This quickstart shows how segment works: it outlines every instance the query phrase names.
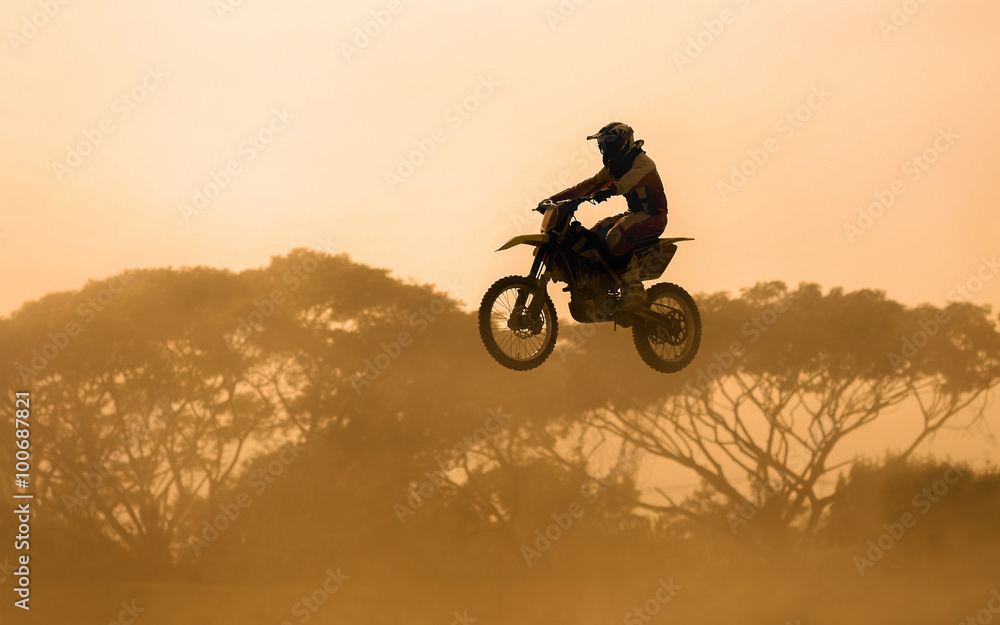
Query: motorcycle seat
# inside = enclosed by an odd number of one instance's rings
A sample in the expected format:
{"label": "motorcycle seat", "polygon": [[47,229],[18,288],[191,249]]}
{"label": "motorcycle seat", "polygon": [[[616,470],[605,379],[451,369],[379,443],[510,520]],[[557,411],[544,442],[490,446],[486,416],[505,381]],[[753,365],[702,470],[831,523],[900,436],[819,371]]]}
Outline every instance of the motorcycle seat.
{"label": "motorcycle seat", "polygon": [[657,235],[652,237],[649,237],[635,241],[633,245],[633,251],[636,252],[642,251],[653,246],[657,244],[660,240]]}

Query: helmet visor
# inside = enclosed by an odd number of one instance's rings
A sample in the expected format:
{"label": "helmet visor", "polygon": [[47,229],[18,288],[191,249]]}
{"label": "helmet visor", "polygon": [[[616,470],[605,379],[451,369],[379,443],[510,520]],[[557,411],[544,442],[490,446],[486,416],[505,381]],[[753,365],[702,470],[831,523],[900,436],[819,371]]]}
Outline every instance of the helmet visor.
{"label": "helmet visor", "polygon": [[608,153],[613,154],[620,150],[622,145],[622,138],[615,135],[603,135],[598,137],[597,138],[598,146],[602,154],[603,153]]}

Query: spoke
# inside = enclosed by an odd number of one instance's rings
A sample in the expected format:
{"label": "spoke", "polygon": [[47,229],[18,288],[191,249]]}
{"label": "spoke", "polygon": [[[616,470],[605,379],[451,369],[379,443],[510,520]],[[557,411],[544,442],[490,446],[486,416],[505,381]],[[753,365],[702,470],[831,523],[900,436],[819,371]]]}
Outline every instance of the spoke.
{"label": "spoke", "polygon": [[684,340],[678,345],[673,345],[667,340],[661,340],[658,335],[666,330],[660,329],[655,329],[647,334],[651,347],[660,359],[667,361],[677,360],[687,352],[692,341],[691,330],[689,321],[692,317],[691,312],[684,303],[673,297],[667,296],[654,302],[651,306],[657,313],[669,317],[672,323],[677,323],[677,330],[684,336]]}
{"label": "spoke", "polygon": [[[511,357],[520,360],[529,359],[541,351],[549,339],[551,331],[544,308],[540,314],[541,328],[538,334],[530,334],[525,330],[515,332],[507,325],[515,312],[514,308],[520,291],[523,287],[512,287],[499,294],[493,304],[491,312],[491,332],[497,346],[505,353]],[[530,305],[530,301],[525,301],[525,309]]]}

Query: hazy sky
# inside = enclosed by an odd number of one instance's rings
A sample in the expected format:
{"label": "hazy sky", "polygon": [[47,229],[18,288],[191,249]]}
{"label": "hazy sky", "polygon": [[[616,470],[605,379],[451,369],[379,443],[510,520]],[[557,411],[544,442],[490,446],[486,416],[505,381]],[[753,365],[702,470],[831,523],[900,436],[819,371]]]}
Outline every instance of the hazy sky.
{"label": "hazy sky", "polygon": [[[584,137],[613,119],[631,123],[660,169],[670,203],[669,234],[691,236],[668,275],[692,291],[737,290],[761,280],[812,281],[827,287],[877,288],[908,304],[943,304],[968,282],[973,302],[1000,304],[997,186],[1000,157],[1000,4],[984,0],[956,2],[715,0],[611,2],[607,0],[352,1],[176,0],[169,2],[5,0],[0,15],[5,47],[0,54],[0,187],[4,192],[0,222],[0,314],[8,314],[25,301],[133,267],[208,265],[238,269],[259,266],[297,246],[326,247],[409,279],[440,284],[456,279],[471,307],[495,278],[526,271],[531,257],[523,250],[492,253],[508,237],[538,228],[525,207],[599,169],[599,159]],[[995,441],[948,434],[941,449],[976,457],[995,451]],[[618,199],[580,213],[587,225],[625,205]],[[873,436],[889,445],[899,424]]]}
{"label": "hazy sky", "polygon": [[[361,262],[392,268],[399,276],[437,284],[456,277],[472,305],[495,277],[527,270],[527,253],[491,251],[511,235],[538,227],[535,218],[523,219],[526,204],[595,172],[600,164],[583,138],[611,120],[630,122],[661,170],[670,202],[669,233],[697,237],[679,254],[671,277],[694,291],[734,290],[767,279],[884,289],[896,300],[940,304],[997,252],[1000,70],[1000,5],[986,1],[904,3],[891,31],[895,0],[823,2],[748,0],[610,2],[606,0],[437,2],[206,0],[69,2],[47,17],[36,0],[7,0],[0,21],[7,44],[0,56],[3,212],[0,216],[0,257],[8,268],[0,279],[0,315],[52,290],[73,288],[128,267],[207,265],[237,269],[261,265],[296,246],[317,246],[321,237]],[[985,280],[974,301],[1000,304],[1000,280]],[[876,191],[893,203],[860,225],[858,209],[876,201]],[[587,224],[624,206],[620,198],[580,214]],[[740,165],[753,174],[739,187],[730,178]],[[926,152],[930,162],[917,167],[910,159]],[[196,190],[215,197],[193,204]]]}

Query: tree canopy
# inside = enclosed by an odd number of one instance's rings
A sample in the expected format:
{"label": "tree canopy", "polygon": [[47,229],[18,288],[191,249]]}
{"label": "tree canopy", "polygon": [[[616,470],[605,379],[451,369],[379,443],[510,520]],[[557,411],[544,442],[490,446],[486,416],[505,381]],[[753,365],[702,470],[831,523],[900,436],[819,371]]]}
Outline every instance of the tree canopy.
{"label": "tree canopy", "polygon": [[[261,268],[237,273],[207,268],[137,270],[28,303],[0,323],[0,346],[8,388],[32,392],[34,479],[53,544],[74,554],[100,549],[116,566],[83,568],[100,575],[246,577],[305,575],[336,560],[382,575],[486,576],[653,565],[672,541],[709,531],[730,538],[746,526],[775,535],[842,536],[851,523],[851,492],[868,475],[844,449],[844,441],[876,421],[906,411],[921,423],[913,434],[894,441],[894,462],[904,465],[942,428],[967,427],[981,417],[991,390],[1000,379],[1000,335],[988,309],[964,303],[907,307],[879,292],[761,283],[738,294],[699,295],[705,333],[701,351],[689,369],[667,377],[646,368],[623,335],[606,326],[563,325],[561,342],[549,363],[527,375],[498,368],[476,340],[475,320],[451,294],[328,254],[299,248]],[[683,468],[701,485],[673,495],[647,484],[649,472],[667,466]]]}

